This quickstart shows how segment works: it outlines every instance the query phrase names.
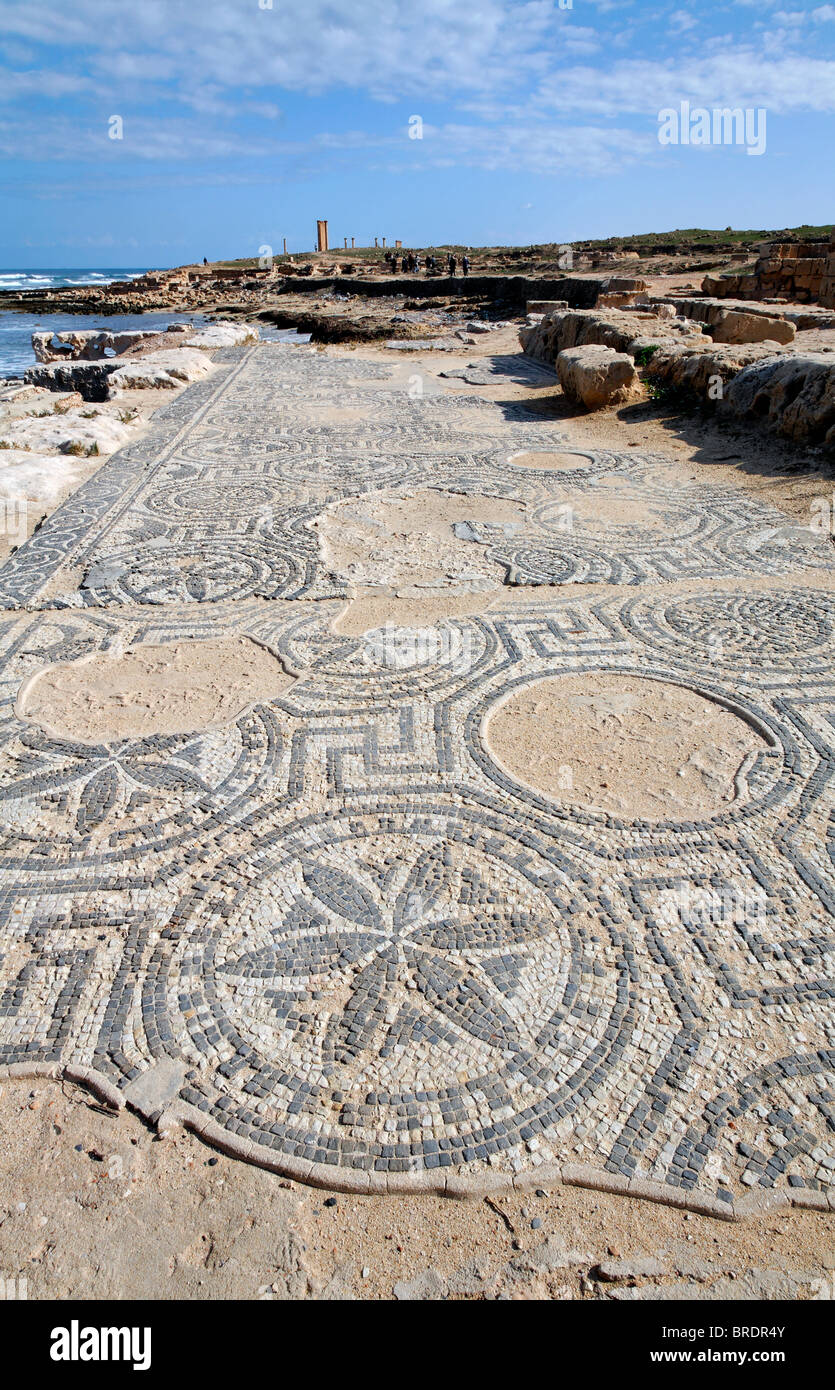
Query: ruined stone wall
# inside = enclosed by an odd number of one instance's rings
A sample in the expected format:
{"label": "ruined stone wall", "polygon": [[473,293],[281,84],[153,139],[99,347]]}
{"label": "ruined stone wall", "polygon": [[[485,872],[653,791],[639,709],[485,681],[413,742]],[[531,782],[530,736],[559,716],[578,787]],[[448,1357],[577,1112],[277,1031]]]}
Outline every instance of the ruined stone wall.
{"label": "ruined stone wall", "polygon": [[828,242],[772,243],[763,250],[752,274],[716,277],[706,276],[702,284],[702,291],[715,297],[745,299],[782,299],[795,303],[819,303],[829,307],[835,306],[835,231]]}
{"label": "ruined stone wall", "polygon": [[833,231],[829,244],[825,267],[823,275],[820,298],[819,302],[824,306],[830,308],[835,308],[835,231]]}

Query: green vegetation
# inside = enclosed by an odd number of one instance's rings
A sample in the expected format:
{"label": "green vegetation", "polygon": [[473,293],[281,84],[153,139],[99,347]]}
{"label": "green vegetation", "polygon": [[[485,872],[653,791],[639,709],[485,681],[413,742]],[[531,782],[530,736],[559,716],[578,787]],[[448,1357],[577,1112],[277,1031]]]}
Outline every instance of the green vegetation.
{"label": "green vegetation", "polygon": [[733,244],[742,247],[762,241],[795,240],[827,240],[833,229],[833,224],[817,226],[803,224],[794,228],[736,230],[731,228],[716,230],[699,228],[679,229],[668,232],[652,232],[578,243],[591,250],[633,249],[638,246],[644,247],[659,245],[692,246],[697,249],[702,244]]}

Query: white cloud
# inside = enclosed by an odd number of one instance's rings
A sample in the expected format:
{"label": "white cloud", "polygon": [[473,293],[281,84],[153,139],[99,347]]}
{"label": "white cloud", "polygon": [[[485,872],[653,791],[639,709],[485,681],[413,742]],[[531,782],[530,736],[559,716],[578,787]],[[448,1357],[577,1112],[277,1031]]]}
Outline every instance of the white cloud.
{"label": "white cloud", "polygon": [[261,9],[253,0],[143,0],[137,4],[109,4],[103,24],[101,0],[73,0],[72,5],[45,5],[27,0],[0,0],[0,30],[11,38],[82,47],[87,60],[104,79],[139,82],[178,81],[222,84],[230,87],[271,85],[315,94],[331,87],[359,87],[376,96],[447,95],[462,90],[507,89],[547,69],[550,46],[592,44],[591,30],[577,31],[571,11],[561,11],[548,0],[481,0],[468,7],[455,0],[364,0],[357,6],[338,5],[329,0],[275,0],[273,9]]}
{"label": "white cloud", "polygon": [[656,61],[640,59],[622,60],[603,72],[589,67],[576,67],[548,77],[542,82],[530,105],[546,110],[581,112],[602,116],[641,114],[687,100],[702,106],[762,106],[777,114],[797,110],[835,111],[835,61],[795,55],[767,59],[752,49],[734,51],[720,50],[708,58]]}
{"label": "white cloud", "polygon": [[27,97],[49,98],[59,100],[85,93],[89,94],[95,90],[95,85],[90,79],[79,75],[34,70],[30,71],[5,71],[0,74],[0,101],[21,101]]}
{"label": "white cloud", "polygon": [[[835,61],[826,57],[821,33],[816,51],[797,48],[803,15],[822,25],[835,19],[834,3],[810,11],[788,8],[793,1],[755,0],[770,17],[758,33],[750,23],[744,42],[732,34],[705,33],[705,11],[699,10],[700,47],[692,47],[696,15],[684,4],[673,5],[653,31],[651,48],[637,35],[647,13],[629,0],[589,0],[563,11],[551,0],[366,0],[349,7],[340,0],[274,0],[274,9],[260,9],[256,0],[149,0],[129,4],[82,0],[57,5],[41,0],[0,0],[0,28],[15,53],[32,55],[43,42],[52,70],[40,70],[34,57],[21,72],[0,74],[0,95],[14,99],[19,114],[0,127],[0,151],[39,160],[98,161],[114,171],[134,159],[180,165],[227,161],[230,167],[262,159],[297,174],[385,161],[387,168],[413,168],[417,164],[605,174],[657,155],[655,124],[658,109],[688,100],[696,106],[764,106],[770,115],[798,111],[835,112]],[[355,91],[398,106],[388,131],[332,130],[283,140],[282,91],[310,94]],[[443,100],[447,121],[422,142],[404,142],[402,111],[428,111]],[[125,142],[107,140],[106,118],[115,111],[125,118]],[[65,107],[50,117],[38,97],[65,99]],[[605,43],[610,47],[605,62],[596,56]]]}
{"label": "white cloud", "polygon": [[671,15],[668,22],[670,29],[674,32],[683,33],[691,30],[697,26],[697,19],[689,12],[685,10],[677,10]]}
{"label": "white cloud", "polygon": [[424,140],[414,143],[405,160],[388,160],[386,167],[394,172],[419,164],[435,167],[466,166],[489,170],[524,171],[540,175],[568,172],[593,177],[616,173],[637,162],[658,157],[659,150],[655,130],[651,134],[585,125],[534,123],[528,122],[494,127],[448,123],[438,127],[424,126]]}

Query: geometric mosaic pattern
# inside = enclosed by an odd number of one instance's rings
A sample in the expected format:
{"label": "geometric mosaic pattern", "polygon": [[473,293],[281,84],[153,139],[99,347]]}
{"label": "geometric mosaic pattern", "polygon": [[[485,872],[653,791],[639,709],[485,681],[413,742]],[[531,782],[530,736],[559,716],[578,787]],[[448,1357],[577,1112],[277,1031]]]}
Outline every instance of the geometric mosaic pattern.
{"label": "geometric mosaic pattern", "polygon": [[[577,469],[555,474],[508,465],[510,454],[554,448],[555,428],[462,396],[413,400],[374,363],[267,345],[224,354],[222,369],[159,412],[146,439],[115,456],[0,570],[0,1065],[88,1066],[149,1115],[165,1103],[258,1162],[344,1187],[510,1178],[569,1163],[725,1203],[762,1188],[826,1195],[835,1171],[835,595],[827,590],[832,549],[747,497],[698,483],[670,498],[653,460],[577,454]],[[674,682],[727,706],[761,734],[762,748],[741,766],[732,803],[703,821],[625,819],[563,803],[516,781],[492,755],[482,730],[506,694],[544,676],[587,672]],[[528,530],[488,541],[509,582],[486,613],[439,622],[436,638],[405,668],[387,660],[385,643],[333,633],[346,591],[322,566],[310,520],[332,501],[370,491],[433,486],[534,501]],[[298,682],[219,729],[90,745],[52,737],[14,714],[17,691],[35,669],[123,646],[246,633],[277,653]],[[563,535],[551,522],[562,488],[592,489],[613,472],[628,477],[664,524]],[[326,407],[367,417],[366,423],[329,424]],[[141,1088],[154,1076],[168,1078],[152,1105]],[[534,602],[537,584],[566,587]],[[574,581],[601,586],[573,596]]]}

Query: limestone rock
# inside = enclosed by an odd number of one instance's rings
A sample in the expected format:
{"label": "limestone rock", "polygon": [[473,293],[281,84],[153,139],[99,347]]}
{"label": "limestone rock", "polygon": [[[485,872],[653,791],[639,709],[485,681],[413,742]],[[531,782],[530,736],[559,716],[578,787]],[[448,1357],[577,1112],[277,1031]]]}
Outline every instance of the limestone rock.
{"label": "limestone rock", "polygon": [[619,353],[602,345],[589,345],[561,352],[557,359],[557,371],[559,382],[566,396],[592,410],[626,400],[635,390],[638,380],[632,359],[625,353]]}
{"label": "limestone rock", "polygon": [[113,333],[106,330],[75,330],[56,333],[49,331],[38,331],[32,334],[32,346],[36,359],[40,364],[69,360],[81,360],[92,361],[123,353],[149,339],[158,336],[159,329],[146,330],[135,330]]}
{"label": "limestone rock", "polygon": [[218,322],[211,324],[188,336],[184,341],[187,347],[210,349],[238,346],[257,341],[259,337],[258,327],[250,324],[237,324],[226,322]]}
{"label": "limestone rock", "polygon": [[776,344],[712,345],[708,339],[697,345],[662,346],[653,356],[648,370],[654,380],[698,398],[701,404],[715,407],[721,415],[758,422],[799,444],[820,444],[835,450],[835,357],[827,353],[782,353]]}
{"label": "limestone rock", "polygon": [[510,1264],[517,1269],[527,1269],[539,1273],[551,1273],[561,1270],[590,1265],[593,1258],[591,1251],[570,1247],[559,1235],[555,1234],[548,1237],[539,1245],[525,1254],[514,1257]]}
{"label": "limestone rock", "polygon": [[497,1281],[495,1276],[485,1260],[474,1257],[452,1275],[448,1283],[449,1292],[454,1295],[472,1297],[484,1294],[493,1290]]}
{"label": "limestone rock", "polygon": [[772,358],[776,349],[758,344],[742,345],[714,345],[710,337],[702,337],[693,342],[682,344],[660,344],[649,362],[649,373],[655,381],[661,382],[677,391],[697,396],[701,402],[709,402],[708,391],[712,384],[721,381],[723,393],[727,384],[746,366],[761,359]]}
{"label": "limestone rock", "polygon": [[795,325],[781,318],[758,315],[727,309],[718,313],[710,329],[714,341],[720,343],[743,344],[756,342],[769,341],[784,345],[794,340],[796,333]]}
{"label": "limestone rock", "polygon": [[534,313],[543,314],[567,310],[569,307],[567,300],[528,300],[526,306],[527,314],[529,315]]}
{"label": "limestone rock", "polygon": [[144,357],[126,361],[113,372],[109,380],[108,398],[112,399],[126,389],[136,389],[173,388],[182,383],[196,381],[208,374],[212,369],[212,361],[204,352],[188,347],[177,348],[150,353]]}
{"label": "limestone rock", "polygon": [[409,1281],[401,1281],[394,1285],[393,1292],[395,1298],[399,1301],[418,1301],[437,1300],[445,1298],[447,1290],[446,1280],[434,1269],[430,1268],[419,1273]]}
{"label": "limestone rock", "polygon": [[31,504],[55,505],[61,498],[65,491],[78,485],[79,477],[78,466],[73,459],[63,456],[45,455],[19,449],[0,450],[0,496],[4,501],[23,500]]}
{"label": "limestone rock", "polygon": [[602,1261],[598,1266],[596,1272],[598,1278],[603,1282],[616,1283],[632,1279],[669,1276],[670,1270],[669,1265],[652,1256],[619,1259],[615,1258]]}
{"label": "limestone rock", "polygon": [[729,309],[743,314],[783,320],[793,325],[797,332],[812,329],[827,329],[835,327],[835,314],[832,310],[814,305],[802,306],[778,305],[771,301],[764,303],[753,301],[722,299],[706,296],[690,297],[677,295],[673,297],[664,297],[651,301],[653,306],[665,304],[673,308],[676,314],[710,326],[720,321],[722,315]]}
{"label": "limestone rock", "polygon": [[652,345],[700,342],[703,335],[683,319],[659,320],[652,306],[642,310],[574,310],[546,314],[540,321],[520,329],[519,338],[525,355],[554,365],[560,352],[583,345],[600,344],[619,352],[635,352],[635,342],[649,335]]}
{"label": "limestone rock", "polygon": [[830,354],[810,354],[785,356],[773,355],[744,369],[730,383],[721,406],[732,415],[753,417],[766,422],[781,435],[800,443],[822,443],[835,447],[835,362]]}
{"label": "limestone rock", "polygon": [[0,442],[6,442],[15,447],[29,449],[42,454],[55,453],[85,455],[107,455],[122,447],[131,437],[130,427],[106,415],[85,416],[81,411],[72,410],[62,414],[24,417],[0,424]]}
{"label": "limestone rock", "polygon": [[28,384],[55,392],[78,392],[85,401],[100,402],[108,398],[108,377],[117,369],[115,363],[110,361],[70,361],[40,365],[25,369],[25,380]]}

